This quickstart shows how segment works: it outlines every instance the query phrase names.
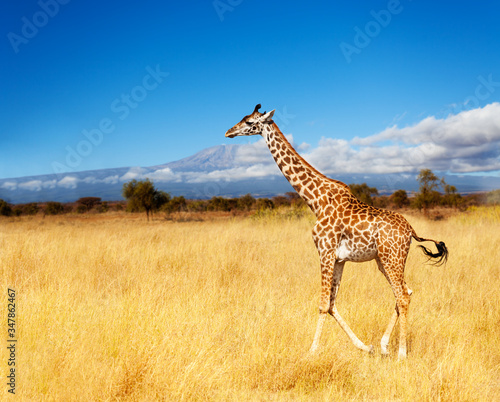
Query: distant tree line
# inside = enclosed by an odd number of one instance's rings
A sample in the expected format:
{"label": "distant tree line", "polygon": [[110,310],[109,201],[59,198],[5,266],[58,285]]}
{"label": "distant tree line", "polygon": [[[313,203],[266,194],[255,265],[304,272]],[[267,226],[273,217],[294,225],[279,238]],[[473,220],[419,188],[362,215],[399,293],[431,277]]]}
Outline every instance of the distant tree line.
{"label": "distant tree line", "polygon": [[[446,183],[444,178],[440,179],[429,169],[422,169],[417,178],[419,185],[419,190],[414,196],[410,198],[405,190],[398,190],[389,196],[379,196],[377,188],[372,187],[368,187],[366,183],[349,185],[350,189],[357,198],[369,205],[384,208],[398,209],[405,208],[413,208],[418,209],[426,213],[429,209],[440,206],[444,207],[462,209],[474,204],[488,203],[488,195],[462,197],[457,191],[456,187]],[[438,191],[440,188],[442,192]]]}
{"label": "distant tree line", "polygon": [[7,216],[35,215],[40,213],[44,215],[56,215],[70,213],[77,213],[81,214],[90,212],[101,213],[107,212],[111,210],[119,211],[124,209],[125,203],[120,201],[114,202],[101,201],[101,198],[95,197],[84,197],[74,202],[70,203],[52,202],[32,203],[13,205],[7,203],[3,200],[0,199],[0,215]]}
{"label": "distant tree line", "polygon": [[[256,198],[249,194],[236,198],[229,198],[218,196],[205,200],[190,200],[180,196],[172,197],[169,193],[156,189],[153,182],[147,179],[142,181],[132,180],[123,185],[122,194],[126,201],[107,202],[98,197],[83,197],[72,203],[49,202],[12,205],[0,198],[0,216],[6,216],[37,215],[35,214],[54,215],[69,213],[85,214],[90,213],[105,213],[109,211],[145,212],[148,220],[154,214],[160,213],[168,215],[179,212],[247,212],[286,207],[305,208],[305,203],[295,191],[269,198]],[[365,203],[376,207],[393,209],[412,208],[420,210],[425,213],[432,208],[441,207],[463,209],[473,205],[488,204],[500,204],[500,189],[484,194],[476,194],[461,196],[455,187],[446,183],[444,179],[440,179],[429,169],[422,169],[418,175],[419,191],[410,197],[406,191],[401,189],[388,196],[380,195],[375,187],[370,187],[365,183],[348,185],[352,192],[358,199]]]}
{"label": "distant tree line", "polygon": [[250,193],[238,198],[228,198],[215,196],[208,200],[187,200],[182,196],[172,197],[167,193],[156,189],[150,179],[142,181],[133,180],[123,185],[122,194],[127,201],[126,211],[131,212],[146,212],[147,220],[154,213],[163,212],[168,215],[177,212],[215,212],[248,211],[264,209],[270,209],[282,206],[301,206],[305,204],[296,192],[290,192],[283,196],[278,196],[271,198],[254,198]]}

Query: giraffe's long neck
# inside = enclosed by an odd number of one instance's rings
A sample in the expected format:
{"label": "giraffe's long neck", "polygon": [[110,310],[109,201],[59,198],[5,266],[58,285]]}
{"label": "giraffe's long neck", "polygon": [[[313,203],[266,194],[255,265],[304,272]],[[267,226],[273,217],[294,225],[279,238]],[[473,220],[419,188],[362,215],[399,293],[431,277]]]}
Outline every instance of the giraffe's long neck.
{"label": "giraffe's long neck", "polygon": [[262,134],[267,144],[276,163],[285,177],[313,211],[317,214],[321,207],[321,190],[324,189],[324,182],[334,183],[336,182],[328,178],[314,168],[298,154],[288,141],[275,123],[271,123],[267,128],[263,134]]}

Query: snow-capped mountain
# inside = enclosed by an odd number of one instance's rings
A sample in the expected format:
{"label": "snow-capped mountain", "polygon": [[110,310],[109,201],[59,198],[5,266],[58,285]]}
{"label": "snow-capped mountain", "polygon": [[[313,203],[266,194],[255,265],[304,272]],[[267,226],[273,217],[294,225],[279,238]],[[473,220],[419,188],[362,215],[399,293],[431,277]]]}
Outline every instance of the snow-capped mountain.
{"label": "snow-capped mountain", "polygon": [[[139,180],[148,178],[154,182],[156,187],[173,195],[182,195],[188,198],[206,199],[215,196],[238,196],[250,193],[256,196],[272,196],[294,190],[282,176],[263,141],[248,144],[220,145],[205,149],[193,155],[180,160],[149,167],[127,167],[68,173],[33,176],[0,180],[0,198],[11,203],[18,203],[52,201],[69,202],[85,196],[93,196],[100,197],[104,200],[120,200],[123,183],[133,179]],[[417,173],[377,174],[357,174],[345,173],[339,174],[327,172],[329,176],[347,183],[365,183],[378,189],[380,193],[389,194],[398,189],[414,191],[419,187],[416,179]],[[489,191],[500,187],[500,178],[491,176],[463,176],[451,175],[445,177],[447,183],[455,185],[460,192]]]}
{"label": "snow-capped mountain", "polygon": [[[184,159],[150,167],[127,167],[55,174],[49,174],[16,178],[0,179],[0,199],[13,203],[52,201],[69,202],[85,196],[96,196],[108,200],[122,199],[121,190],[124,183],[133,179],[139,180],[148,178],[154,182],[156,187],[175,195],[183,195],[189,198],[209,198],[213,196],[230,196],[242,193],[271,194],[276,178],[281,179],[275,173],[266,183],[267,170],[260,172],[252,164],[251,160],[245,160],[245,151],[241,160],[238,155],[242,149],[242,145],[231,144],[210,147]],[[267,154],[269,167],[279,173],[270,155]],[[251,185],[256,177],[262,179],[262,187]],[[282,178],[280,185],[287,191],[289,184]]]}
{"label": "snow-capped mountain", "polygon": [[169,168],[176,171],[190,171],[195,172],[210,171],[228,169],[234,167],[237,150],[242,146],[235,144],[230,145],[221,145],[208,148],[201,151],[193,155],[180,160],[156,166],[151,167],[151,169],[158,169]]}

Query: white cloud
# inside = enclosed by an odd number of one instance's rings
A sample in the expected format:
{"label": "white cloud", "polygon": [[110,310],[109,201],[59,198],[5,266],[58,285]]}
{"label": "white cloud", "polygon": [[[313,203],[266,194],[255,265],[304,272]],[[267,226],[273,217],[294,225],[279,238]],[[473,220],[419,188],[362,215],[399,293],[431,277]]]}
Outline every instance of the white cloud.
{"label": "white cloud", "polygon": [[152,180],[162,182],[170,182],[175,181],[177,182],[182,180],[182,178],[181,174],[175,173],[169,168],[162,168],[144,175],[142,176],[146,176]]}
{"label": "white cloud", "polygon": [[57,184],[59,187],[62,187],[70,189],[75,189],[79,180],[75,177],[71,176],[65,176],[64,178],[60,180]]}
{"label": "white cloud", "polygon": [[8,182],[4,182],[1,187],[7,190],[9,190],[13,191],[17,189],[17,184],[16,182],[12,182],[6,181]]}
{"label": "white cloud", "polygon": [[96,178],[92,176],[88,176],[81,180],[83,182],[87,184],[94,184],[101,181],[98,181],[100,180],[94,179]]}
{"label": "white cloud", "polygon": [[500,103],[492,103],[482,108],[466,111],[440,119],[431,116],[424,119],[415,125],[402,128],[395,126],[390,127],[377,134],[363,138],[358,137],[349,142],[341,140],[323,139],[317,147],[304,156],[310,158],[310,162],[327,173],[338,172],[361,173],[365,172],[380,173],[391,173],[417,171],[423,167],[443,171],[461,173],[500,170]]}
{"label": "white cloud", "polygon": [[55,188],[57,184],[57,180],[53,179],[54,180],[49,180],[42,182],[42,186],[43,188],[47,188],[51,189]]}
{"label": "white cloud", "polygon": [[183,173],[178,173],[174,172],[169,168],[164,168],[153,171],[146,169],[138,167],[132,168],[126,173],[120,177],[116,176],[111,176],[106,178],[101,182],[110,183],[115,183],[119,181],[128,181],[133,179],[138,180],[143,180],[147,178],[153,181],[164,182],[178,182],[182,180]]}
{"label": "white cloud", "polygon": [[45,181],[39,180],[30,180],[26,182],[21,183],[11,182],[8,181],[3,183],[1,187],[8,190],[14,191],[18,189],[32,191],[41,191],[43,188],[48,189],[52,189],[56,187],[58,181],[54,180],[49,180]]}
{"label": "white cloud", "polygon": [[235,160],[240,164],[251,164],[268,163],[272,160],[269,154],[269,150],[266,143],[264,139],[260,139],[253,143],[246,144],[242,145],[238,148],[235,156]]}
{"label": "white cloud", "polygon": [[43,182],[40,180],[32,180],[27,182],[21,183],[19,183],[18,186],[20,189],[34,191],[39,191],[43,188],[42,187]]}
{"label": "white cloud", "polygon": [[126,181],[134,179],[140,179],[144,176],[142,175],[147,172],[147,170],[143,168],[139,167],[133,167],[126,173],[122,176],[120,178],[121,181]]}
{"label": "white cloud", "polygon": [[300,144],[297,148],[298,151],[306,151],[311,148],[311,145],[305,142],[304,142]]}
{"label": "white cloud", "polygon": [[[237,148],[235,157],[235,161],[240,165],[246,165],[265,164],[274,163],[274,161],[270,155],[269,149],[264,139],[262,138],[257,141],[253,143],[244,144]],[[295,147],[293,136],[292,134],[284,135],[290,143]],[[303,143],[296,148],[300,150],[308,148],[309,144]]]}
{"label": "white cloud", "polygon": [[116,184],[119,180],[119,176],[117,175],[112,175],[114,176],[110,176],[103,179],[102,182],[108,184]]}
{"label": "white cloud", "polygon": [[[459,173],[482,172],[500,170],[500,103],[493,103],[482,108],[466,111],[440,119],[430,116],[411,126],[401,128],[396,125],[388,128],[377,134],[363,138],[356,138],[351,141],[331,138],[322,138],[317,147],[313,148],[308,144],[304,143],[297,146],[306,160],[323,173],[333,176],[337,173],[371,173],[384,174],[417,172],[424,167],[438,171]],[[270,155],[265,141],[262,139],[254,143],[242,145],[234,156],[237,167],[205,173],[182,173],[183,180],[194,183],[214,180],[234,181],[280,174]],[[286,136],[293,145],[293,136]]]}
{"label": "white cloud", "polygon": [[110,176],[103,178],[105,179],[98,179],[93,176],[89,176],[82,179],[77,180],[87,184],[97,184],[101,183],[110,184],[114,184],[118,183],[119,179],[119,175],[112,175],[114,176]]}
{"label": "white cloud", "polygon": [[200,183],[208,181],[235,181],[256,178],[260,178],[272,175],[277,175],[281,174],[275,162],[267,164],[258,164],[246,167],[237,167],[229,169],[219,170],[208,172],[188,172],[183,175],[186,181],[190,183]]}
{"label": "white cloud", "polygon": [[364,138],[355,138],[352,144],[361,145],[368,145],[387,140],[405,143],[411,145],[419,144],[429,142],[451,146],[474,146],[495,141],[500,141],[500,103],[495,102],[484,107],[462,112],[456,115],[450,115],[444,119],[437,119],[432,116],[426,118],[414,125],[409,127],[399,128],[395,125],[375,135]]}

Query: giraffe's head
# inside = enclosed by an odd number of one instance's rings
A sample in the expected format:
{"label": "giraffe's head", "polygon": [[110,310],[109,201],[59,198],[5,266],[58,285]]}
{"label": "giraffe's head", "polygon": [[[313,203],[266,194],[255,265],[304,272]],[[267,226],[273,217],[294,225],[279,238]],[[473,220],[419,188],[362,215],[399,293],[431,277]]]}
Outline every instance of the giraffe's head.
{"label": "giraffe's head", "polygon": [[231,138],[239,136],[261,135],[264,130],[264,126],[273,123],[272,118],[274,114],[274,110],[268,113],[261,113],[257,110],[261,108],[261,106],[259,103],[255,108],[252,114],[246,116],[238,123],[226,132],[225,136]]}

